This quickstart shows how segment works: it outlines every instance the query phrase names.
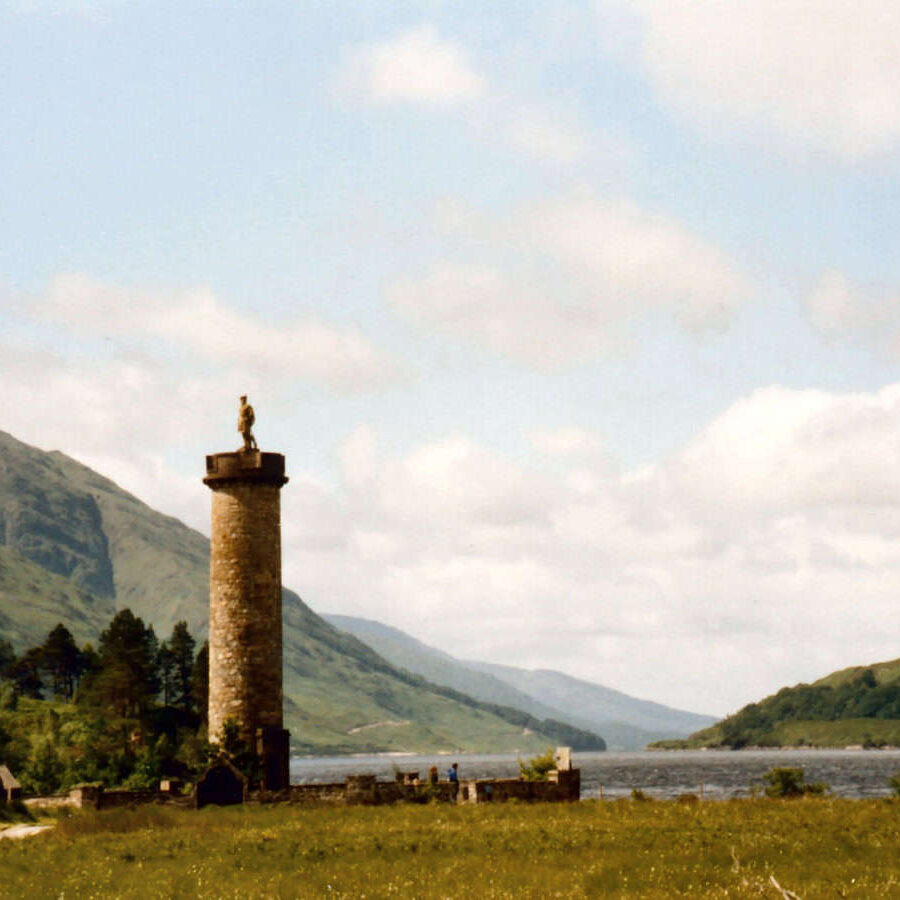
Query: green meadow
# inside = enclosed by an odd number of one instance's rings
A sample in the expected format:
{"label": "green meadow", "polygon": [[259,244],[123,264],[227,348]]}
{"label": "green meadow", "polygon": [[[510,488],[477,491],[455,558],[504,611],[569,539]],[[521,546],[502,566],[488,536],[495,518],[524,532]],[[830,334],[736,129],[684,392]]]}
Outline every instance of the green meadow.
{"label": "green meadow", "polygon": [[0,841],[0,868],[3,897],[87,898],[92,897],[535,897],[628,896],[651,897],[871,897],[900,895],[900,803],[894,800],[849,800],[825,797],[793,800],[747,799],[723,802],[669,801],[586,801],[572,805],[422,806],[318,808],[296,807],[205,809],[199,812],[151,806],[61,817],[53,831],[22,841]]}

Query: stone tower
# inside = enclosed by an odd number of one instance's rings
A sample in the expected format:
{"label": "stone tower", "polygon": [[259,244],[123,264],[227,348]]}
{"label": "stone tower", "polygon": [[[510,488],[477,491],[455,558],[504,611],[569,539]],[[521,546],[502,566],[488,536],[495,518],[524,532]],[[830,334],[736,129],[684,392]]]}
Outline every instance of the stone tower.
{"label": "stone tower", "polygon": [[[233,720],[242,739],[255,748],[262,761],[264,789],[279,790],[289,786],[289,733],[283,728],[280,488],[286,483],[284,455],[259,451],[252,436],[253,411],[242,397],[240,429],[244,435],[244,449],[207,456],[204,482],[212,491],[212,513],[210,569],[209,682],[209,735],[212,742],[221,742],[226,721]],[[249,426],[244,412],[249,409]]]}

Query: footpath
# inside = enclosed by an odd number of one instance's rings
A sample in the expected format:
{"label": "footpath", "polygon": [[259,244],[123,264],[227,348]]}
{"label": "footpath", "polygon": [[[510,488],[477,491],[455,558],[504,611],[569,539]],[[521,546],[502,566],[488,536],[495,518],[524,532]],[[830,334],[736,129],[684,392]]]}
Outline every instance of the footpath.
{"label": "footpath", "polygon": [[0,831],[0,839],[21,839],[35,835],[54,827],[49,824],[34,825],[26,824],[17,824],[4,829]]}

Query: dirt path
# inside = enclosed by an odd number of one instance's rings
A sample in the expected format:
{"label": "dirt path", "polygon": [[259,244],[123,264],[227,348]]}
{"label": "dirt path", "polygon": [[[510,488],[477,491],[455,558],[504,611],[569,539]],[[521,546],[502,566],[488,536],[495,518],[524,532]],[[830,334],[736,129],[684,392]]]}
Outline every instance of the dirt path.
{"label": "dirt path", "polygon": [[40,825],[18,824],[0,831],[0,839],[8,838],[9,839],[21,839],[35,835],[54,827],[50,824]]}
{"label": "dirt path", "polygon": [[366,730],[381,727],[402,727],[410,724],[410,720],[386,720],[384,721],[376,722],[352,728],[347,731],[347,734],[356,734]]}

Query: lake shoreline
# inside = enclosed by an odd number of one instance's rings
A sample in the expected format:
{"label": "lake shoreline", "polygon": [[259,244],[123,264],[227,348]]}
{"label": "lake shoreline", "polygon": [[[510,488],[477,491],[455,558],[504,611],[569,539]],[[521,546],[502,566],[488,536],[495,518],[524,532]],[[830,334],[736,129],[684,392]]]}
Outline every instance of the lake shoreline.
{"label": "lake shoreline", "polygon": [[[610,799],[630,796],[633,790],[639,790],[654,798],[667,799],[686,793],[703,793],[704,797],[715,798],[747,797],[760,788],[765,772],[780,765],[803,768],[808,781],[828,783],[836,797],[881,797],[890,795],[889,779],[900,772],[900,749],[867,750],[800,748],[744,748],[739,751],[710,749],[615,751],[573,754],[573,765],[581,770],[582,798],[602,797]],[[498,779],[519,777],[518,754],[409,755],[401,757],[372,754],[355,756],[291,758],[291,778],[294,783],[343,782],[348,775],[373,774],[380,780],[394,780],[398,771],[417,772],[422,779],[432,765],[437,765],[442,778],[451,760],[459,763],[460,779]]]}

